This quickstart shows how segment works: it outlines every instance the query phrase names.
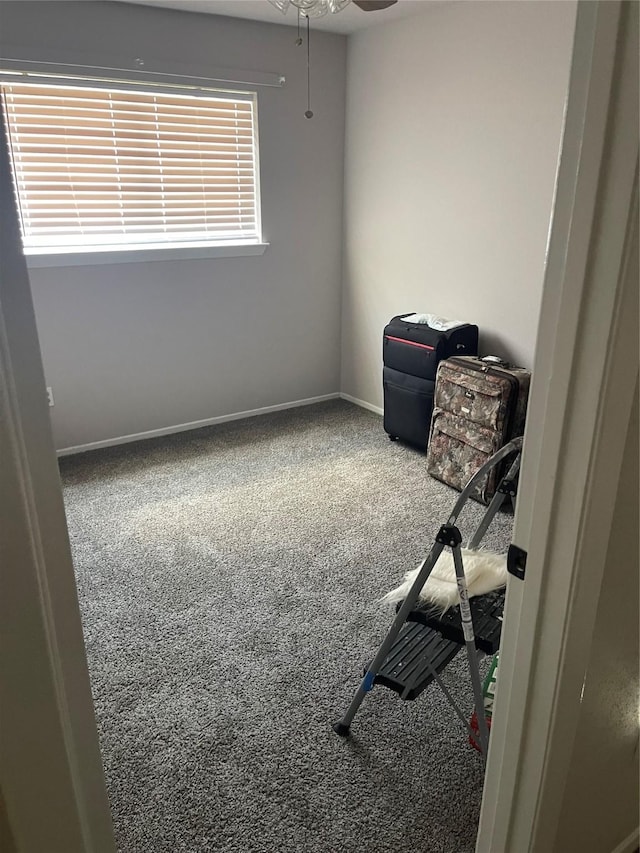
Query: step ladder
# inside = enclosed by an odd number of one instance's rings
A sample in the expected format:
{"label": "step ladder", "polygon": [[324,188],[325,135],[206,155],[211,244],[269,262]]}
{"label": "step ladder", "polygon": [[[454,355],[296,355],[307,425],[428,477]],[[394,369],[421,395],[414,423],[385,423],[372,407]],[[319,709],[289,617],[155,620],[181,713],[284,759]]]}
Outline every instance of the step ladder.
{"label": "step ladder", "polygon": [[[474,631],[476,649],[487,655],[494,655],[499,650],[505,595],[505,589],[500,589],[470,599],[469,603]],[[407,617],[409,621],[418,622],[433,629],[444,637],[460,646],[464,645],[464,632],[459,607],[455,607],[440,615],[428,606],[423,605],[412,610]]]}
{"label": "step ladder", "polygon": [[[412,700],[418,697],[434,679],[433,672],[440,674],[465,645],[463,628],[458,607],[452,608],[443,615],[439,615],[431,607],[422,605],[410,611],[404,625],[374,679],[374,685],[381,684],[395,691],[403,700]],[[505,594],[505,590],[497,590],[469,600],[474,631],[476,649],[484,655],[494,655],[499,649]]]}
{"label": "step ladder", "polygon": [[[373,685],[380,684],[389,688],[399,694],[403,700],[415,700],[434,679],[434,673],[440,674],[462,648],[459,644],[446,639],[435,630],[422,624],[408,622],[403,626],[399,635],[373,680]],[[369,667],[365,667],[365,675]]]}
{"label": "step ladder", "polygon": [[[499,649],[505,593],[503,589],[469,599],[461,551],[462,536],[455,523],[475,486],[494,466],[499,465],[510,457],[514,457],[468,545],[471,550],[477,549],[493,518],[508,496],[515,503],[522,442],[521,437],[512,440],[491,457],[471,478],[459,496],[447,521],[440,529],[429,553],[421,565],[417,576],[407,596],[397,607],[394,622],[370,664],[366,666],[360,686],[344,716],[333,725],[334,732],[343,737],[350,735],[350,726],[363,700],[376,684],[394,690],[403,700],[415,700],[433,681],[437,683],[464,726],[479,740],[480,752],[486,761],[489,735],[484,709],[481,680],[478,663],[481,657],[494,654]],[[460,603],[441,615],[431,606],[419,604],[419,593],[446,546],[452,550]],[[439,676],[463,647],[466,651],[475,710],[478,722],[478,735],[472,731],[467,718]]]}

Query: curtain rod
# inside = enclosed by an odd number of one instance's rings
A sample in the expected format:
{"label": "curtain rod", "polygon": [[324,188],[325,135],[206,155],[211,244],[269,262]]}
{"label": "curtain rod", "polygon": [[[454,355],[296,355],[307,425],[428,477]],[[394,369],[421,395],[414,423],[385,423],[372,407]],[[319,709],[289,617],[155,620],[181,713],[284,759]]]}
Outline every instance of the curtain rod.
{"label": "curtain rod", "polygon": [[141,58],[133,59],[133,67],[92,66],[68,63],[61,63],[44,60],[24,60],[2,54],[0,61],[3,70],[50,77],[69,78],[92,78],[98,80],[120,81],[124,83],[141,82],[205,89],[213,84],[218,87],[222,84],[229,84],[259,87],[282,87],[285,83],[284,75],[271,72],[247,71],[219,68],[210,69],[212,77],[189,73],[187,67],[180,73],[174,73],[161,70],[155,70],[149,66],[158,67],[162,64],[155,60],[148,61]]}

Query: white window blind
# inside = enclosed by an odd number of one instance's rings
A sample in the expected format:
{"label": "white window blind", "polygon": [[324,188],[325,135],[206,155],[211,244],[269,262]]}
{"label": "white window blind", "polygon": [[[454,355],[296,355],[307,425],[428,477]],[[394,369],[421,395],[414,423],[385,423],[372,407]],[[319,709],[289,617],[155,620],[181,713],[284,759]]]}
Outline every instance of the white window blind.
{"label": "white window blind", "polygon": [[25,251],[71,251],[112,248],[141,248],[260,241],[254,95],[197,96],[122,89],[9,82],[1,84],[22,227]]}

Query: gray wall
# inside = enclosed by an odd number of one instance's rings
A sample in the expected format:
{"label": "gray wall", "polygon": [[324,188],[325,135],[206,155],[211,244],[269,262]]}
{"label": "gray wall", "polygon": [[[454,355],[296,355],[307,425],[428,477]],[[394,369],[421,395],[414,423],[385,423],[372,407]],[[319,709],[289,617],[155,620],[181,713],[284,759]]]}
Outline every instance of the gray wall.
{"label": "gray wall", "polygon": [[26,58],[111,65],[143,56],[179,73],[186,62],[205,76],[213,66],[283,73],[288,77],[284,89],[259,89],[263,227],[269,246],[264,256],[31,270],[31,279],[45,368],[57,404],[51,411],[57,448],[73,446],[338,392],[381,406],[381,328],[391,315],[407,310],[430,311],[479,323],[482,349],[530,366],[534,349],[546,242],[571,51],[575,4],[526,1],[436,4],[417,17],[378,26],[349,37],[346,154],[345,160],[345,64],[347,39],[316,31],[313,46],[315,119],[305,120],[304,56],[293,43],[295,31],[289,27],[114,3],[0,2],[0,44],[21,48]]}
{"label": "gray wall", "polygon": [[423,14],[350,36],[347,69],[347,118],[345,178],[345,232],[343,298],[342,391],[375,406],[381,406],[381,331],[393,314],[409,311],[429,312],[477,323],[481,330],[481,352],[496,353],[529,368],[532,364],[543,279],[543,269],[572,48],[575,3],[574,2],[450,2],[432,6]]}
{"label": "gray wall", "polygon": [[338,392],[339,388],[344,114],[346,38],[318,32],[313,36],[314,120],[305,120],[306,91],[304,52],[294,45],[294,28],[118,3],[4,2],[0,4],[0,46],[20,49],[25,58],[112,66],[141,57],[159,61],[167,72],[181,73],[185,64],[205,77],[212,67],[283,73],[288,78],[284,89],[258,89],[263,235],[271,245],[263,256],[35,269],[30,274],[47,382],[54,389],[55,407],[51,409],[56,447],[63,448]]}

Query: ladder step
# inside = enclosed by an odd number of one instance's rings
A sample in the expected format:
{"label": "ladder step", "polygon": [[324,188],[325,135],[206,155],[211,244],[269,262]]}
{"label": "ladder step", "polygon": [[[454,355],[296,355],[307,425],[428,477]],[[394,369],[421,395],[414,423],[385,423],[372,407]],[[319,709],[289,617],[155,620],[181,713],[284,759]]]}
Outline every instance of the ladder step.
{"label": "ladder step", "polygon": [[448,640],[428,626],[414,622],[406,622],[374,680],[374,684],[381,684],[397,692],[403,700],[414,700],[434,680],[429,665],[438,673],[444,669],[461,648],[459,644]]}
{"label": "ladder step", "polygon": [[[504,608],[505,590],[501,589],[469,599],[475,635],[475,644],[477,649],[489,655],[495,654],[499,649],[502,625],[502,617]],[[407,617],[408,621],[421,624],[434,630],[447,640],[461,645],[465,643],[458,605],[451,608],[442,615],[427,604],[413,609]]]}

